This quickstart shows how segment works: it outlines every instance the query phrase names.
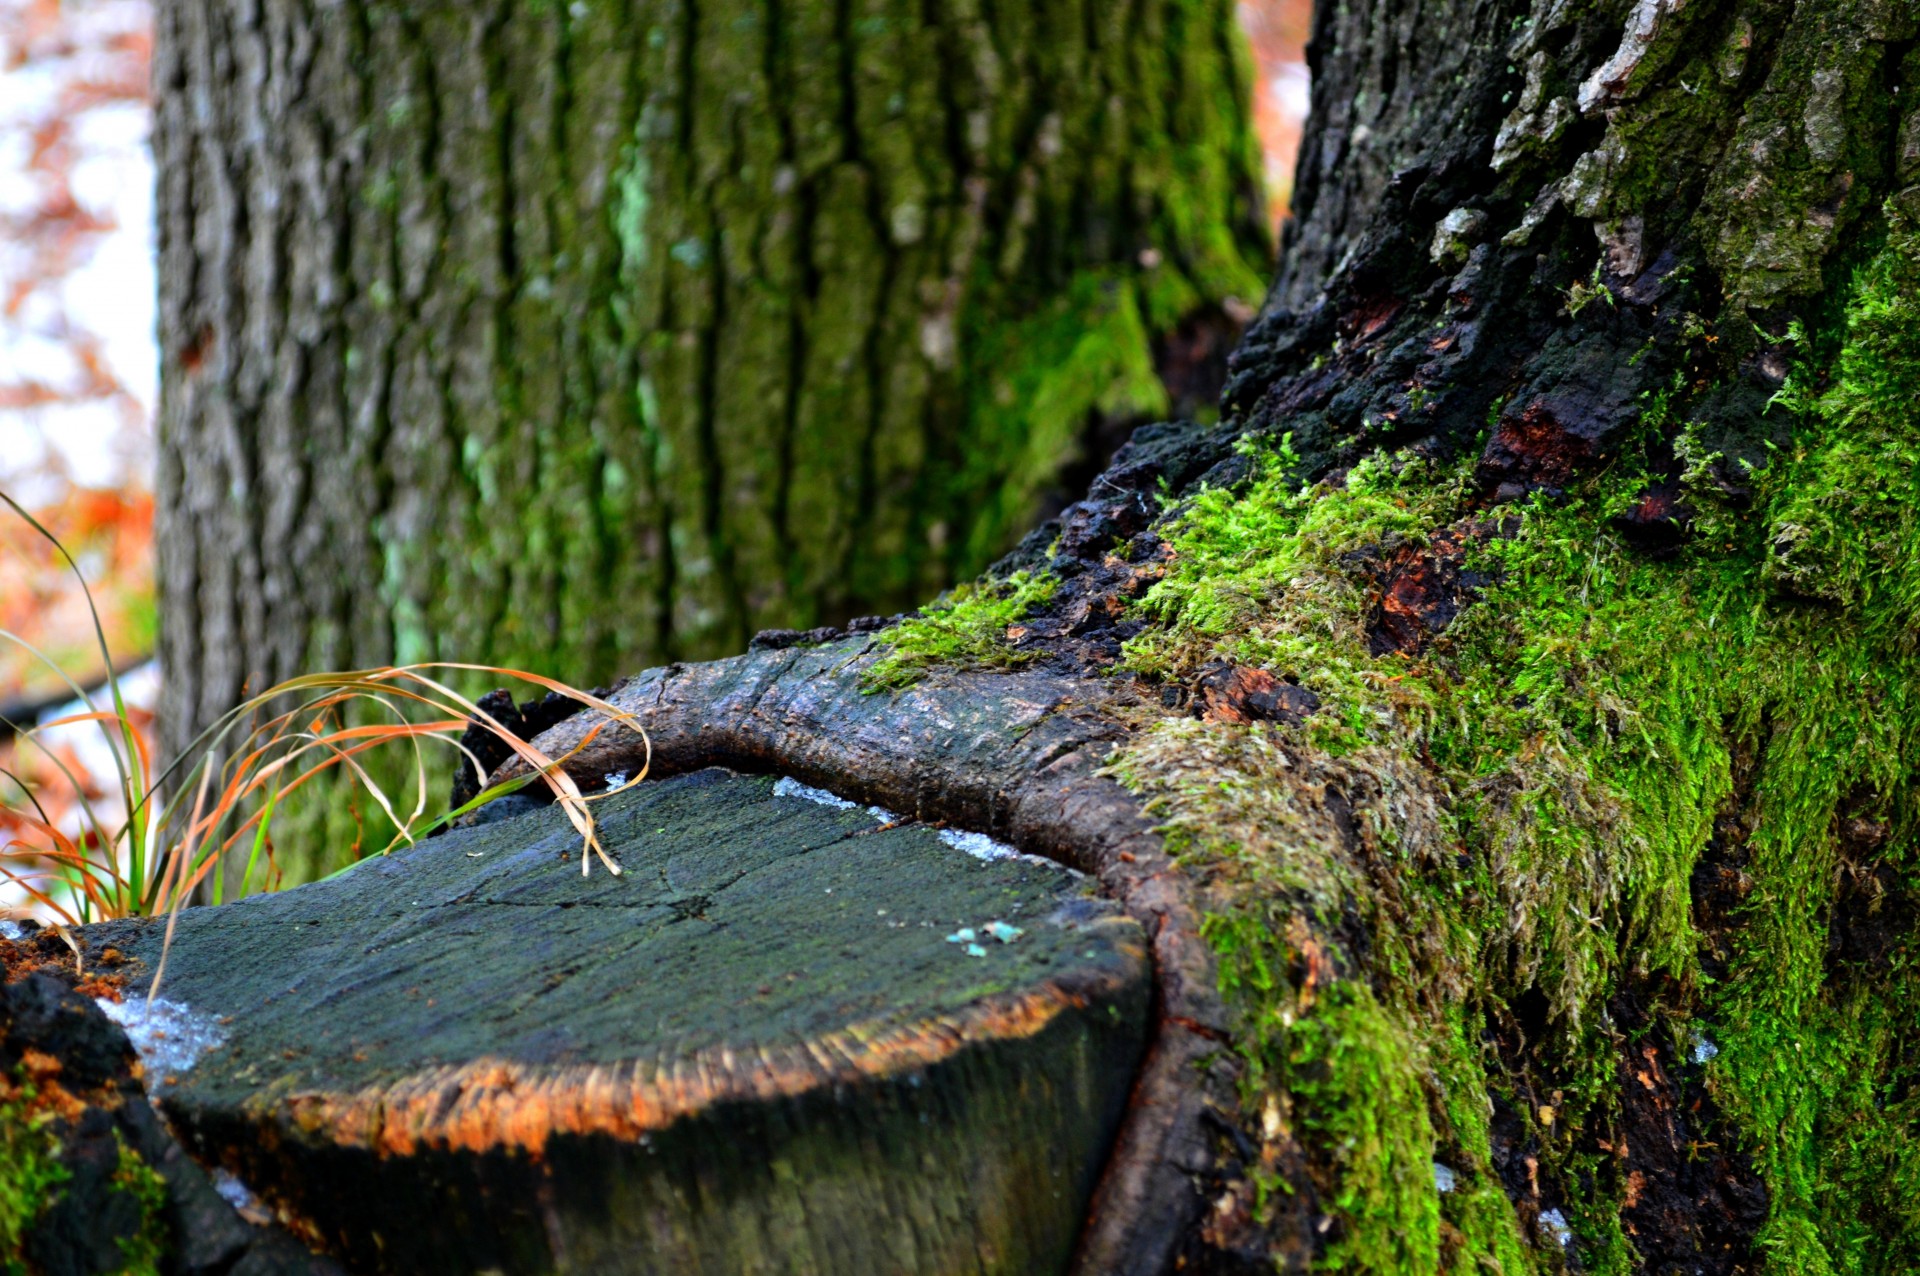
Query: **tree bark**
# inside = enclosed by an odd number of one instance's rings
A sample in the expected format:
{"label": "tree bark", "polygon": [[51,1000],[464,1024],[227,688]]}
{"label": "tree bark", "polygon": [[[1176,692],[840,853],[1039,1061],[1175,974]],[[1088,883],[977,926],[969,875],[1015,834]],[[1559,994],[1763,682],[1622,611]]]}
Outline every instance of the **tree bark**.
{"label": "tree bark", "polygon": [[[1316,92],[1282,265],[1264,311],[1235,355],[1222,425],[1143,430],[1080,502],[1036,531],[971,599],[804,658],[765,650],[725,663],[650,671],[617,694],[650,724],[666,770],[709,760],[780,770],[935,817],[962,808],[1030,850],[1079,858],[1156,935],[1161,1032],[1082,1250],[1084,1270],[1907,1272],[1920,1262],[1920,1061],[1907,1038],[1920,1008],[1915,616],[1920,574],[1920,18],[1910,6],[1813,0],[1593,4],[1325,0],[1311,51]],[[632,763],[632,749],[604,732],[582,773]],[[544,737],[557,753],[584,733],[579,718]]]}
{"label": "tree bark", "polygon": [[269,3],[162,6],[155,54],[163,347],[159,530],[167,732],[174,748],[252,689],[307,670],[453,657],[535,669],[586,685],[634,663],[735,651],[761,626],[810,626],[910,606],[1004,550],[1109,422],[1201,401],[1208,344],[1222,355],[1266,271],[1245,60],[1230,4],[1215,0],[936,6],[816,2],[311,5]]}

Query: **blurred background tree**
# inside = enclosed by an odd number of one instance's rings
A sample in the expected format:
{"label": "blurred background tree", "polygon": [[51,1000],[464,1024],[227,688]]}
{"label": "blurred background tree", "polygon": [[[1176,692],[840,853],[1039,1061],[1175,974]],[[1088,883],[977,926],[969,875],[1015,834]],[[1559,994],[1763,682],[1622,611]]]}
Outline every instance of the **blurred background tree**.
{"label": "blurred background tree", "polygon": [[1220,362],[1263,291],[1269,261],[1245,42],[1227,0],[1051,1],[1006,6],[844,2],[300,6],[271,1],[160,7],[155,52],[161,355],[157,528],[165,732],[174,746],[243,693],[299,671],[443,658],[505,663],[588,684],[654,662],[735,652],[762,626],[808,627],[911,606],[984,567],[1143,419],[1201,410],[1217,391]]}

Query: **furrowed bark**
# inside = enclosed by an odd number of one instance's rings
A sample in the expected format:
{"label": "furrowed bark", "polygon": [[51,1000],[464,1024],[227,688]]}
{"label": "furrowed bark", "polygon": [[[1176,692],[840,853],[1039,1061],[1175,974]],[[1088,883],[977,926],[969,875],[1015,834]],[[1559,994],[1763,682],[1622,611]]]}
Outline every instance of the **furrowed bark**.
{"label": "furrowed bark", "polygon": [[590,684],[638,663],[737,650],[758,627],[819,624],[912,605],[1005,549],[1107,422],[1168,410],[1153,344],[1180,324],[1249,313],[1267,263],[1240,41],[1230,5],[1211,0],[997,7],[799,2],[307,6],[278,1],[169,7],[159,15],[156,78],[163,347],[159,534],[168,743],[175,748],[251,690],[300,672],[437,658],[498,662]]}

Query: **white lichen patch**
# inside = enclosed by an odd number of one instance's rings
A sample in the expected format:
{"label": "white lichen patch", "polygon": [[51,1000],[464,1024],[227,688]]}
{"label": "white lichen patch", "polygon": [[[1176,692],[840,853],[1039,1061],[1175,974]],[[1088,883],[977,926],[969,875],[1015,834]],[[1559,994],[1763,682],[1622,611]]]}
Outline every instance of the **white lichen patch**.
{"label": "white lichen patch", "polygon": [[1566,96],[1548,96],[1547,86],[1553,63],[1546,50],[1536,50],[1527,61],[1525,84],[1516,105],[1497,133],[1491,163],[1496,172],[1502,170],[1533,146],[1548,146],[1557,141],[1577,112]]}
{"label": "white lichen patch", "polygon": [[943,828],[938,835],[943,843],[983,861],[991,861],[1017,857],[1021,854],[1016,848],[993,839],[984,834]]}
{"label": "white lichen patch", "polygon": [[1483,237],[1488,220],[1487,214],[1481,210],[1463,207],[1452,210],[1436,224],[1429,256],[1436,266],[1465,260],[1472,244]]}
{"label": "white lichen patch", "polygon": [[1684,0],[1638,0],[1629,16],[1620,45],[1613,55],[1583,82],[1578,92],[1578,104],[1583,114],[1591,115],[1622,93],[1632,75],[1646,55],[1663,20],[1683,7]]}
{"label": "white lichen patch", "polygon": [[826,790],[807,785],[791,777],[783,776],[776,780],[773,790],[774,796],[798,798],[836,809],[853,809],[860,804],[840,797]]}
{"label": "white lichen patch", "polygon": [[[1057,867],[1054,861],[1022,853],[1017,848],[981,833],[950,829],[939,829],[938,836],[943,843],[980,860],[989,862],[1014,858],[1032,860]],[[805,784],[791,777],[782,776],[776,780],[773,790],[775,796],[798,798],[839,810],[859,809],[861,804],[841,797],[829,791]],[[882,824],[896,823],[904,817],[880,806],[865,806],[867,813]]]}
{"label": "white lichen patch", "polygon": [[119,1004],[103,998],[96,1001],[104,1013],[126,1032],[144,1068],[149,1089],[160,1085],[166,1078],[187,1072],[206,1052],[223,1044],[226,1038],[214,1018],[194,1011],[183,1003],[161,998],[152,1000],[136,995]]}

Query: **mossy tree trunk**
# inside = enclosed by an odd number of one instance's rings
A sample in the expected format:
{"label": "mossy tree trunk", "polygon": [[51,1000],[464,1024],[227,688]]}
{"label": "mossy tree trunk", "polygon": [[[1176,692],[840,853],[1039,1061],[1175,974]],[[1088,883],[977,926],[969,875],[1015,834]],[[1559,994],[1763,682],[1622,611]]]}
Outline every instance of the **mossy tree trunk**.
{"label": "mossy tree trunk", "polygon": [[923,5],[897,0],[774,0],[296,5],[271,1],[161,6],[156,63],[163,351],[159,531],[166,725],[175,746],[251,688],[303,671],[435,658],[498,662],[589,683],[641,662],[737,651],[760,626],[809,626],[912,605],[1006,549],[1106,420],[1137,418],[1198,398],[1188,366],[1210,333],[1221,355],[1262,288],[1266,264],[1242,41],[1226,0]]}
{"label": "mossy tree trunk", "polygon": [[[1920,658],[1920,9],[1868,0],[1619,0],[1613,3],[1324,0],[1316,16],[1314,101],[1279,278],[1233,361],[1215,467],[1133,552],[1159,566],[1119,663],[1194,711],[1149,725],[1122,751],[1118,773],[1153,805],[1205,898],[1241,1061],[1244,1140],[1222,1142],[1207,1244],[1244,1255],[1370,1271],[1908,1272],[1920,1265],[1920,980]],[[1050,606],[1075,608],[1076,564]]]}
{"label": "mossy tree trunk", "polygon": [[[1194,1061],[1225,1039],[1240,1116],[1201,1162],[1179,1140],[1140,1155],[1178,1168],[1193,1194],[1186,1270],[1883,1273],[1920,1269],[1920,966],[1920,9],[1858,0],[1324,1],[1316,15],[1314,101],[1278,281],[1233,359],[1222,424],[1139,435],[1087,496],[1004,565],[1030,573],[903,625],[861,677],[881,689],[1036,660],[1084,678],[1070,701],[1128,733],[1108,765],[1139,798],[1196,894],[1228,1011],[1220,1036],[1200,1009],[1167,1010],[1160,1048]],[[1112,883],[1146,861],[1133,849],[1099,868]],[[706,677],[663,671],[646,696]],[[722,708],[681,693],[689,723]],[[1114,1180],[1161,1184],[1130,1160]],[[1193,989],[1162,977],[1168,1006]]]}

